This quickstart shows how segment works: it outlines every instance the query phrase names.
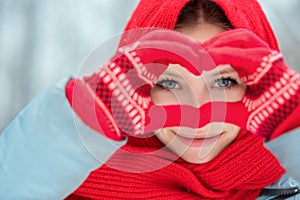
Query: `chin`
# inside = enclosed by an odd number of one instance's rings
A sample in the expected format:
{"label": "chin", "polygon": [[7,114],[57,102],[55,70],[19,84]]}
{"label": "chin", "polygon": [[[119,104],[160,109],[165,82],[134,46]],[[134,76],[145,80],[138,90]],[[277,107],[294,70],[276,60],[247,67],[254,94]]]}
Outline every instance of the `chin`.
{"label": "chin", "polygon": [[210,149],[212,150],[206,153],[202,151],[199,149],[187,149],[185,153],[183,153],[180,157],[184,160],[189,163],[198,164],[203,164],[209,162],[219,155],[219,154],[221,151],[216,152],[216,150],[214,149]]}
{"label": "chin", "polygon": [[188,163],[201,164],[209,162],[215,158],[229,145],[234,141],[239,132],[239,128],[231,129],[227,128],[227,130],[224,130],[220,135],[206,139],[202,139],[188,140],[189,142],[181,137],[177,136],[176,132],[171,129],[163,129],[156,133],[157,138],[169,149],[175,154],[180,157]]}

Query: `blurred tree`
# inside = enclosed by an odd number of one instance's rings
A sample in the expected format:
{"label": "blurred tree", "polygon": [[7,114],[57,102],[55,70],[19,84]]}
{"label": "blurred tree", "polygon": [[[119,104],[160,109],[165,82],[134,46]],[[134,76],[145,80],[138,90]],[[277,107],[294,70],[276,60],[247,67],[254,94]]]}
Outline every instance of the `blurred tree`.
{"label": "blurred tree", "polygon": [[285,58],[288,64],[293,68],[300,72],[300,55],[299,51],[300,43],[300,11],[299,13],[300,7],[300,0],[260,0],[259,2],[261,3],[273,27],[278,38],[281,51]]}
{"label": "blurred tree", "polygon": [[23,107],[35,96],[61,77],[65,77],[74,74],[91,50],[114,35],[121,33],[129,17],[138,0],[79,0],[75,1],[69,0],[53,0],[49,1],[29,0],[0,0],[0,83],[1,87],[0,110],[0,132],[4,128]]}

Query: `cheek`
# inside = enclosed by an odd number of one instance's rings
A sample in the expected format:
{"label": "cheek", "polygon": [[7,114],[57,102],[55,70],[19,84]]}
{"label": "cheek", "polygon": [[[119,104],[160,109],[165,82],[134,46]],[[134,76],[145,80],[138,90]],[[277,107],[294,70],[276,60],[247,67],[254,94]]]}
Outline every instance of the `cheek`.
{"label": "cheek", "polygon": [[178,100],[178,99],[175,94],[171,91],[164,90],[156,86],[155,85],[151,91],[151,98],[154,104],[158,105],[162,105],[177,104]]}
{"label": "cheek", "polygon": [[239,85],[234,88],[233,88],[232,92],[229,93],[228,98],[231,101],[238,101],[242,99],[244,95],[246,90],[246,86],[243,84],[241,84]]}
{"label": "cheek", "polygon": [[210,101],[224,101],[231,102],[240,101],[243,97],[245,92],[245,88],[247,88],[243,85],[238,85],[228,89],[220,89],[218,90],[210,89]]}
{"label": "cheek", "polygon": [[154,132],[156,137],[165,145],[167,145],[171,143],[175,136],[168,128],[165,128]]}

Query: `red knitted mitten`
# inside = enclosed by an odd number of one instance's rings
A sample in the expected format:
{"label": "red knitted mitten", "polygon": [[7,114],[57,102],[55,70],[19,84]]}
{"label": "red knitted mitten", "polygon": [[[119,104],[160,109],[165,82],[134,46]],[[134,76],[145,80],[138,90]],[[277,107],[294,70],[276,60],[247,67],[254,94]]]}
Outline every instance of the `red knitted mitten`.
{"label": "red knitted mitten", "polygon": [[[236,113],[235,116],[239,116],[240,121],[234,122],[241,126],[245,127],[250,131],[271,139],[275,137],[273,133],[278,126],[292,114],[298,114],[293,111],[299,106],[300,94],[299,87],[300,83],[299,74],[288,67],[280,53],[271,49],[266,43],[253,33],[244,29],[236,29],[221,33],[204,44],[205,48],[213,59],[216,65],[225,64],[231,65],[238,73],[247,86],[245,94],[242,102],[244,109],[238,111],[235,103],[228,104],[228,112]],[[245,124],[241,118],[246,119]]]}
{"label": "red knitted mitten", "polygon": [[[150,96],[150,91],[160,74],[164,72],[169,63],[178,63],[185,67],[192,73],[196,75],[200,75],[200,71],[196,67],[207,58],[199,59],[201,57],[207,57],[207,55],[198,43],[179,33],[168,30],[158,30],[149,33],[142,37],[136,42],[130,45],[119,48],[117,53],[106,65],[101,67],[98,71],[91,75],[83,78],[74,78],[66,85],[66,95],[72,107],[82,120],[92,128],[112,139],[117,140],[121,140],[125,134],[136,135],[143,135],[159,128],[181,124],[181,116],[166,117],[167,113],[172,114],[172,108],[155,106],[152,102]],[[211,63],[211,60],[206,61]]]}

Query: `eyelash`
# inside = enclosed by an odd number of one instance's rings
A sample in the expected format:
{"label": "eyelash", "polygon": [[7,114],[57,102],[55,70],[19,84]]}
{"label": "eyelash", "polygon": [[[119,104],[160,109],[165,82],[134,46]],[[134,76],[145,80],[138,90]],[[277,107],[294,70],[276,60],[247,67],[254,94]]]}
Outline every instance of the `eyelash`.
{"label": "eyelash", "polygon": [[[231,77],[221,77],[214,81],[212,88],[223,89],[229,89],[235,85],[239,84],[238,83],[237,80]],[[218,84],[219,81],[229,81],[229,85],[227,86],[222,87],[218,86],[215,85]]]}
{"label": "eyelash", "polygon": [[[222,89],[231,89],[233,86],[238,84],[237,80],[231,77],[222,77],[220,78],[219,78],[214,81],[213,82],[211,88]],[[167,78],[162,80],[161,80],[156,83],[156,87],[157,86],[161,88],[169,91],[173,89],[177,89],[181,88],[181,86],[179,82],[172,78]],[[170,83],[171,82],[177,84],[177,86],[180,88],[168,88],[162,84],[166,83]],[[229,85],[227,86],[222,87],[217,85],[219,81],[229,81]]]}
{"label": "eyelash", "polygon": [[179,89],[177,88],[168,88],[162,84],[164,83],[171,82],[177,84],[179,87],[180,89],[181,87],[180,83],[176,80],[172,78],[167,78],[162,80],[161,80],[156,83],[155,85],[161,88],[169,91],[173,89]]}

